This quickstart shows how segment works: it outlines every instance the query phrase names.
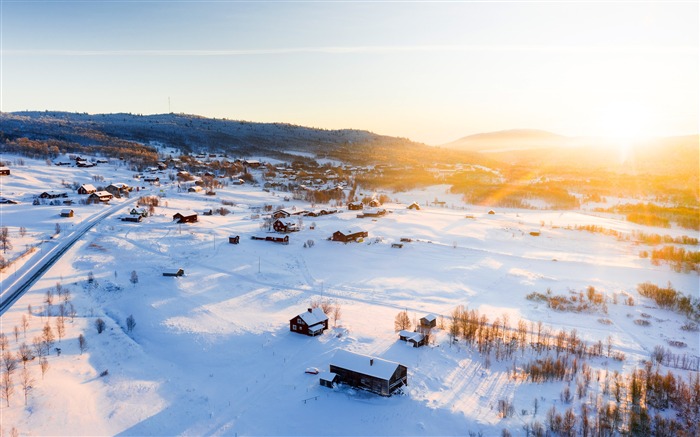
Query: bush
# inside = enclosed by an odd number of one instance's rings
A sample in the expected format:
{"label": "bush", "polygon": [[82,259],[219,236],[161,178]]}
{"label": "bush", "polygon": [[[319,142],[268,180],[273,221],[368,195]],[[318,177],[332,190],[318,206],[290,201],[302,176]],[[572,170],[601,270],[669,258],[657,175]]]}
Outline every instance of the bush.
{"label": "bush", "polygon": [[101,318],[99,318],[95,320],[95,326],[98,333],[99,334],[100,334],[105,330],[106,324]]}

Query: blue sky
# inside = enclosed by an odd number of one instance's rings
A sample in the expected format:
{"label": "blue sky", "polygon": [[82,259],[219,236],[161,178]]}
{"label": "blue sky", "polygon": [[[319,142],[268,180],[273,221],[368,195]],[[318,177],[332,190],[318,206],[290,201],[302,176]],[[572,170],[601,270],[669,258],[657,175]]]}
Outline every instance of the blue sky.
{"label": "blue sky", "polygon": [[59,110],[95,113],[112,112],[151,113],[177,112],[264,122],[277,121],[326,128],[359,128],[438,145],[472,133],[515,128],[543,129],[571,136],[635,136],[697,133],[699,112],[698,2],[328,2],[60,1],[2,0],[2,111]]}

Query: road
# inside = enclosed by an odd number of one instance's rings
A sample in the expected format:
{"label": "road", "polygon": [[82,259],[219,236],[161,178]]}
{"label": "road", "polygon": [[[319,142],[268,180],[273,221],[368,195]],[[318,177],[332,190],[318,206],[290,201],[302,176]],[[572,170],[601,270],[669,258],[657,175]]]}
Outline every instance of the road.
{"label": "road", "polygon": [[0,287],[0,317],[4,314],[26,291],[52,267],[54,263],[80,239],[87,232],[107,217],[135,202],[138,198],[134,197],[118,204],[112,205],[107,209],[96,214],[85,220],[70,233],[66,234],[59,234],[59,238],[42,242],[43,248],[28,260],[16,273],[12,278],[7,277]]}

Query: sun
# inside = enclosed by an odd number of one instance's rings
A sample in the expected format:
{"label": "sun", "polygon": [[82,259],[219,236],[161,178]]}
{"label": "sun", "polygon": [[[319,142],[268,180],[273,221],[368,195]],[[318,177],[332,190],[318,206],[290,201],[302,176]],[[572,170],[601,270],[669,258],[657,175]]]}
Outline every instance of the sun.
{"label": "sun", "polygon": [[651,129],[653,120],[652,115],[650,110],[644,106],[627,102],[616,102],[605,106],[601,111],[599,124],[600,136],[608,139],[632,142],[649,138],[652,134]]}

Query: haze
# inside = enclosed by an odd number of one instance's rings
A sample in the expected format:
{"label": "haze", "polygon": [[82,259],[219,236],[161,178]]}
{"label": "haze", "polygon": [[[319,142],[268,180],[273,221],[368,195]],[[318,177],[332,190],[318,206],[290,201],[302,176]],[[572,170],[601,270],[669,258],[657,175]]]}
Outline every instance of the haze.
{"label": "haze", "polygon": [[284,122],[323,128],[355,128],[440,145],[473,133],[518,128],[541,129],[572,136],[638,137],[694,134],[698,132],[698,2],[459,3],[215,2],[2,2],[2,111],[57,110],[95,113],[129,112],[147,114],[172,112],[265,122]]}

